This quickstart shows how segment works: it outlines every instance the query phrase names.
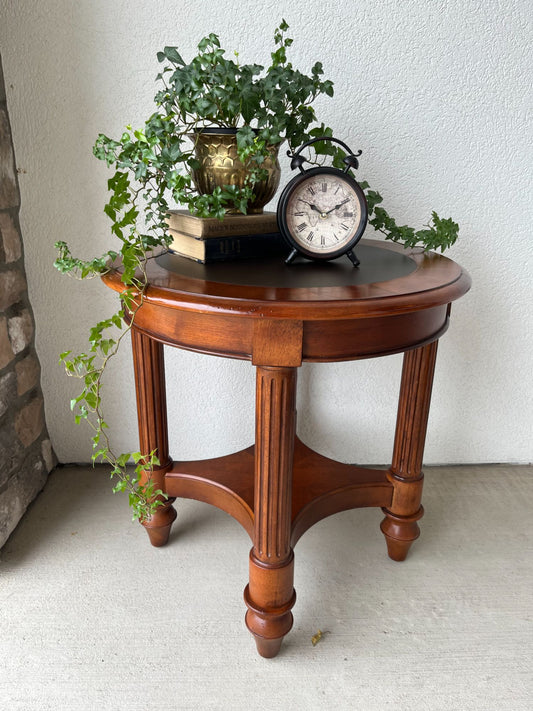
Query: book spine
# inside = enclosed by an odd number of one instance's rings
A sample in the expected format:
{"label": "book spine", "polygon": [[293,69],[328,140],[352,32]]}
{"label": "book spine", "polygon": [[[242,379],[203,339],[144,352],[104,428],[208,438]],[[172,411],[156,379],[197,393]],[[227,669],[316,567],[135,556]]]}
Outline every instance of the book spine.
{"label": "book spine", "polygon": [[[288,251],[288,247],[279,232],[259,235],[249,235],[215,238],[206,240],[202,240],[204,248],[204,258],[196,260],[203,263],[253,258],[259,258],[285,255]],[[174,250],[170,246],[170,251],[187,256],[178,249]]]}

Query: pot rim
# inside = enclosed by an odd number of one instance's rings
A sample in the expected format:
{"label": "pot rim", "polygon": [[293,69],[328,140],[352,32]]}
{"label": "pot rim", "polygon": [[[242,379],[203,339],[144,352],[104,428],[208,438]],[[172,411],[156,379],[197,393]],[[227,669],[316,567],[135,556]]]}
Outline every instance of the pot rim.
{"label": "pot rim", "polygon": [[[191,130],[191,135],[203,134],[212,135],[220,134],[227,135],[233,135],[246,126],[232,127],[227,127],[208,126],[204,127],[199,127]],[[259,128],[250,127],[253,132],[257,135],[260,133],[261,129]],[[286,139],[282,139],[281,143]]]}
{"label": "pot rim", "polygon": [[192,131],[193,134],[217,134],[232,135],[236,134],[239,129],[236,127],[223,127],[209,126],[207,127],[203,127],[197,128]]}

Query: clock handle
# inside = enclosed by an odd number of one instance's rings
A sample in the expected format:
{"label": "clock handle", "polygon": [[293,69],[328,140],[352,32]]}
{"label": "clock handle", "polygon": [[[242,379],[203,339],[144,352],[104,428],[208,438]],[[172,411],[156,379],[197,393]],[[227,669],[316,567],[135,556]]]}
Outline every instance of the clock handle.
{"label": "clock handle", "polygon": [[338,143],[340,145],[346,150],[348,154],[343,160],[346,165],[345,173],[352,168],[356,169],[360,166],[357,158],[362,154],[362,150],[359,150],[356,154],[342,141],[333,137],[325,136],[321,137],[313,138],[306,142],[294,153],[287,151],[287,155],[291,158],[291,162],[290,166],[292,170],[299,168],[301,172],[304,172],[303,165],[307,161],[301,154],[302,150],[319,141],[326,141]]}

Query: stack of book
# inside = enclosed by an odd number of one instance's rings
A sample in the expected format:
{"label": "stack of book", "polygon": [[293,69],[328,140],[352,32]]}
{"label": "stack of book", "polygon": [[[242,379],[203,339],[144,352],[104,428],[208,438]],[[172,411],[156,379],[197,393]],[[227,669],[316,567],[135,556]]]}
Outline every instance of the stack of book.
{"label": "stack of book", "polygon": [[172,210],[168,212],[167,223],[172,241],[169,247],[170,251],[181,256],[203,263],[251,258],[260,258],[286,255],[289,250],[278,229],[276,213],[272,212],[246,215],[226,215],[222,221],[216,218],[202,218],[194,216],[185,210]]}

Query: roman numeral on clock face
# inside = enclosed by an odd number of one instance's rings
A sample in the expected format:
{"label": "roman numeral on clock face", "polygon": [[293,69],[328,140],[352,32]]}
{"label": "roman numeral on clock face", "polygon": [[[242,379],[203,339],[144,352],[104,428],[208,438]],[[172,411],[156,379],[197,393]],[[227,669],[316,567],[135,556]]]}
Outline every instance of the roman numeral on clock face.
{"label": "roman numeral on clock face", "polygon": [[312,241],[314,236],[314,232],[312,230],[306,237],[306,239],[310,242]]}
{"label": "roman numeral on clock face", "polygon": [[297,230],[300,232],[302,232],[307,226],[308,225],[304,222],[297,225]]}

